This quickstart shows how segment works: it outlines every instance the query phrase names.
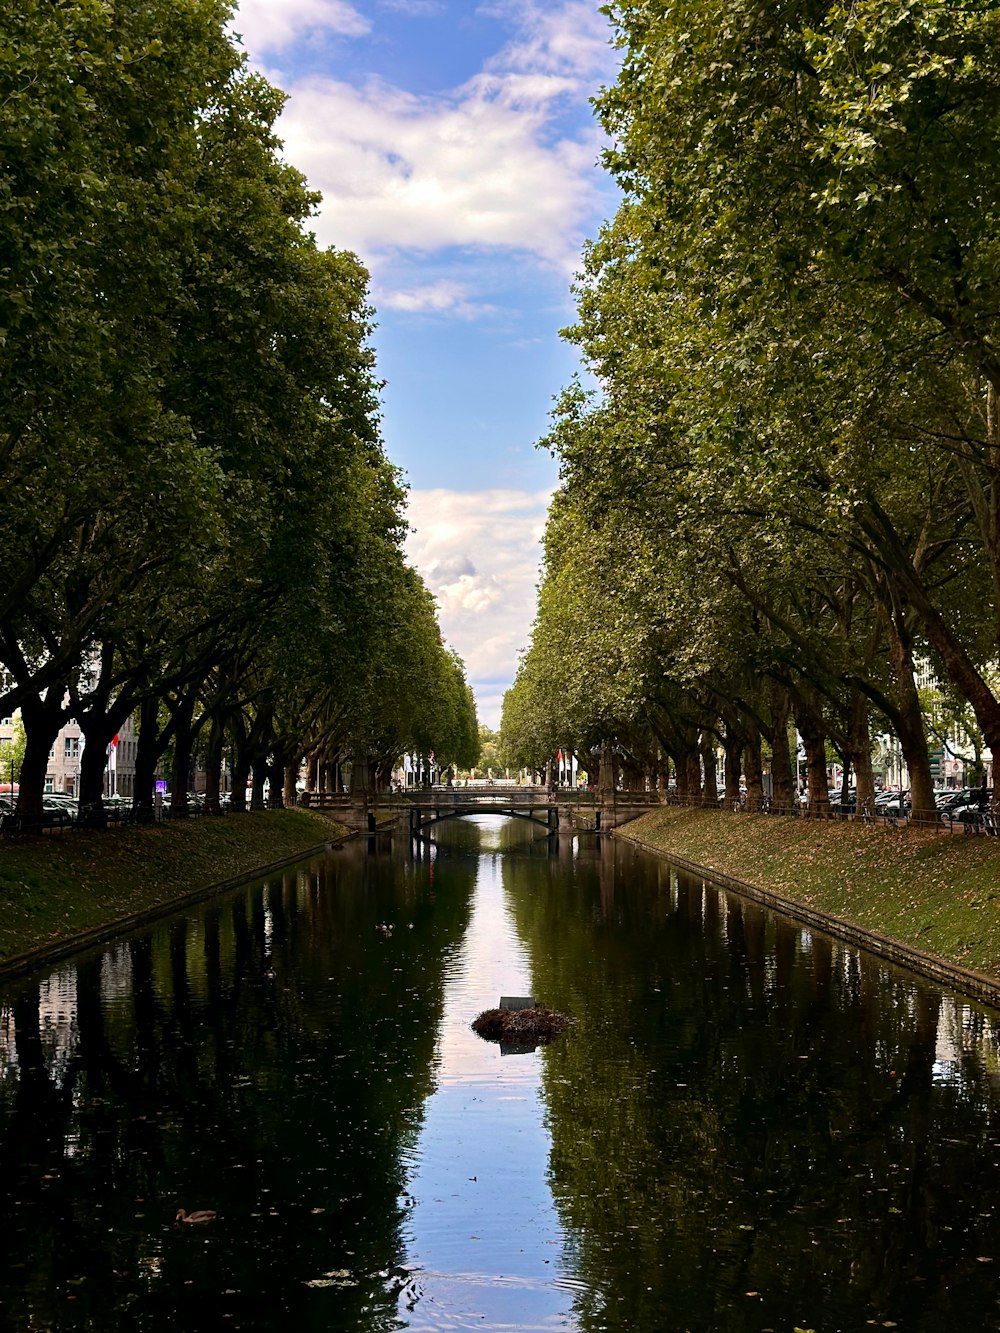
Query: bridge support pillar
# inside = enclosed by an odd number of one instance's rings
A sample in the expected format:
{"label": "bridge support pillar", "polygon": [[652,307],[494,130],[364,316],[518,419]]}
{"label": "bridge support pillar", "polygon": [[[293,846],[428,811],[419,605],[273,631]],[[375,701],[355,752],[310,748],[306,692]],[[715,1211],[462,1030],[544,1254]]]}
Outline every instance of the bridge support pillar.
{"label": "bridge support pillar", "polygon": [[409,812],[409,828],[410,836],[418,838],[421,834],[422,822],[422,810],[418,807],[412,807]]}
{"label": "bridge support pillar", "polygon": [[575,827],[571,809],[567,806],[558,806],[558,831],[562,834],[571,834],[575,831]]}
{"label": "bridge support pillar", "polygon": [[374,815],[366,799],[351,799],[343,805],[336,806],[336,818],[353,830],[374,831]]}

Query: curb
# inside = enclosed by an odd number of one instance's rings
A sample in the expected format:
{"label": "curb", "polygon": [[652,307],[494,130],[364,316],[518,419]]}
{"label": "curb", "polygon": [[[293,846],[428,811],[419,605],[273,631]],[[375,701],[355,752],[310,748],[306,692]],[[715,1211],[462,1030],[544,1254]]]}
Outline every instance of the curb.
{"label": "curb", "polygon": [[1000,979],[952,963],[898,940],[858,926],[843,918],[821,912],[719,871],[698,865],[633,835],[614,829],[613,836],[664,859],[686,873],[702,879],[713,886],[731,890],[780,914],[842,940],[893,964],[991,1007],[1000,1009]]}
{"label": "curb", "polygon": [[75,934],[66,938],[11,957],[0,962],[0,981],[7,981],[66,957],[104,943],[123,933],[140,928],[207,899],[269,876],[311,857],[317,856],[347,840],[354,835],[349,832],[268,864],[190,892],[182,896]]}

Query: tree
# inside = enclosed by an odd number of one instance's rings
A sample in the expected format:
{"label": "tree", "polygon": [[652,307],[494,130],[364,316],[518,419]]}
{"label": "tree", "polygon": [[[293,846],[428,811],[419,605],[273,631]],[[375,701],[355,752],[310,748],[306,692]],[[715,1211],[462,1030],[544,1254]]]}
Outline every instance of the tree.
{"label": "tree", "polygon": [[[624,3],[611,7],[626,54],[621,79],[599,101],[602,114],[618,145],[609,158],[630,196],[630,231],[641,236],[649,291],[672,309],[680,336],[671,344],[703,385],[767,368],[812,390],[807,423],[833,463],[823,477],[830,517],[856,516],[855,537],[912,610],[943,668],[968,697],[991,743],[1000,742],[1000,713],[983,671],[998,646],[995,396],[996,283],[998,259],[994,162],[1000,142],[995,70],[1000,53],[996,15],[928,1],[900,10],[880,0],[856,6],[796,4],[782,11],[750,1],[685,7]],[[854,485],[855,450],[841,452],[844,419],[829,391],[861,368],[860,394],[877,407],[882,386],[896,387],[901,375],[940,396],[929,411],[902,410],[887,443],[935,446],[964,487],[966,519],[977,531],[983,568],[991,579],[991,645],[984,659],[981,638],[957,617],[952,584],[945,599],[900,537],[881,498]],[[734,446],[743,428],[733,392],[724,396],[730,421],[700,438]],[[783,469],[771,467],[772,438],[758,435],[751,472],[782,484]],[[706,354],[707,377],[686,352],[693,344]]]}

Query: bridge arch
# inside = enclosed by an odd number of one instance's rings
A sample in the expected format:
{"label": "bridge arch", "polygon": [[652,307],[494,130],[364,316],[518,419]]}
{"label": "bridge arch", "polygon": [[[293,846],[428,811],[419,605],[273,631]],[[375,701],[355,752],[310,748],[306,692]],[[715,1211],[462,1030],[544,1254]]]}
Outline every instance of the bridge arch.
{"label": "bridge arch", "polygon": [[426,829],[446,820],[484,814],[494,814],[522,819],[534,823],[549,833],[556,832],[558,825],[558,810],[556,806],[535,806],[528,809],[494,803],[488,805],[471,803],[467,805],[434,807],[416,806],[410,809],[410,831],[418,836]]}

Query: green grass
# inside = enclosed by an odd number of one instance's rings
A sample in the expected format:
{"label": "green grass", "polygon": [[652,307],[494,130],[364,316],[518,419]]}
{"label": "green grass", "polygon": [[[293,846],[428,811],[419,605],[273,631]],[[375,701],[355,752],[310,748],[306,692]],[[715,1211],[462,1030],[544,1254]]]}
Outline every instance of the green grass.
{"label": "green grass", "polygon": [[306,810],[290,810],[171,821],[148,827],[123,827],[100,831],[80,831],[0,842],[0,961],[162,905],[310,849],[343,833],[342,827]]}
{"label": "green grass", "polygon": [[872,827],[840,821],[822,822],[663,807],[634,821],[621,831],[625,837],[769,891],[789,900],[908,944],[947,961],[993,976],[1000,976],[1000,838],[943,835],[932,830]]}

